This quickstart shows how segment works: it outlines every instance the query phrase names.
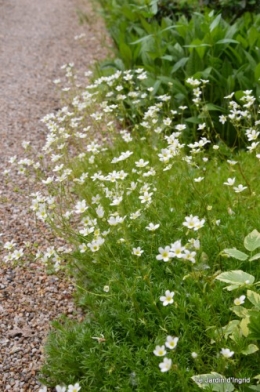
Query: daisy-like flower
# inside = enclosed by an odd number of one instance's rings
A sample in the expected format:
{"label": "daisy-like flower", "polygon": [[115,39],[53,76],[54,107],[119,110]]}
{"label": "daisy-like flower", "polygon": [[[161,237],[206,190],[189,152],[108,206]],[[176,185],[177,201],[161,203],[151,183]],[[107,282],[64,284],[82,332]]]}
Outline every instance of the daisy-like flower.
{"label": "daisy-like flower", "polygon": [[223,115],[222,115],[218,117],[220,118],[219,119],[220,123],[225,124],[226,120],[227,122],[227,117]]}
{"label": "daisy-like flower", "polygon": [[4,244],[4,249],[11,250],[15,247],[16,243],[15,244],[14,240],[11,240],[9,243],[9,241]]}
{"label": "daisy-like flower", "polygon": [[225,358],[229,358],[233,356],[234,354],[234,352],[227,348],[225,349],[226,348],[222,348],[220,352]]}
{"label": "daisy-like flower", "polygon": [[151,201],[151,197],[153,194],[153,192],[149,193],[148,192],[144,192],[144,194],[140,196],[139,197],[140,201],[141,199],[141,203],[151,202],[149,201]]}
{"label": "daisy-like flower", "polygon": [[105,285],[103,288],[104,293],[105,292],[109,292],[110,288],[108,285]]}
{"label": "daisy-like flower", "polygon": [[191,355],[192,358],[195,359],[199,356],[198,355],[196,352],[192,352]]}
{"label": "daisy-like flower", "polygon": [[190,215],[189,217],[185,217],[185,222],[183,222],[183,225],[187,227],[189,229],[194,229],[192,230],[196,231],[200,228],[203,227],[204,223],[205,223],[205,219],[199,220],[200,219],[196,216]]}
{"label": "daisy-like flower", "polygon": [[161,372],[165,372],[169,371],[172,365],[172,360],[165,357],[163,361],[163,363],[162,361],[159,365],[159,369],[160,367]]}
{"label": "daisy-like flower", "polygon": [[19,260],[23,255],[23,249],[21,248],[17,250],[14,250],[13,254],[12,252],[12,259],[15,260]]}
{"label": "daisy-like flower", "polygon": [[117,217],[112,216],[108,219],[108,223],[112,226],[115,226],[123,222],[125,218],[126,217],[122,217],[116,216]]}
{"label": "daisy-like flower", "polygon": [[244,304],[246,296],[244,295],[240,296],[240,297],[235,299],[234,302],[234,304],[238,306]]}
{"label": "daisy-like flower", "polygon": [[177,337],[167,336],[166,342],[165,345],[167,347],[170,349],[175,349],[177,345],[179,338]]}
{"label": "daisy-like flower", "polygon": [[154,351],[153,350],[154,355],[158,356],[162,356],[166,355],[166,352],[164,344],[163,346],[161,346],[157,345]]}
{"label": "daisy-like flower", "polygon": [[144,167],[148,165],[149,163],[149,161],[144,161],[143,159],[139,159],[141,160],[135,162],[136,167]]}
{"label": "daisy-like flower", "polygon": [[150,225],[146,226],[146,229],[150,231],[155,231],[158,227],[159,229],[160,224],[156,224],[150,223],[148,224]]}
{"label": "daisy-like flower", "polygon": [[182,252],[184,251],[185,247],[181,245],[181,241],[179,240],[177,241],[176,241],[172,244],[171,245],[171,249],[170,247],[172,254],[173,252],[173,257],[182,258],[184,256]]}
{"label": "daisy-like flower", "polygon": [[242,185],[243,184],[239,184],[237,187],[233,187],[233,188],[237,194],[238,193],[239,193],[245,190],[246,188],[247,190],[247,187]]}
{"label": "daisy-like flower", "polygon": [[88,208],[87,204],[86,206],[86,201],[85,200],[79,201],[76,203],[75,210],[74,209],[75,213],[80,214],[85,212]]}
{"label": "daisy-like flower", "polygon": [[168,262],[170,258],[174,257],[174,255],[171,251],[171,248],[168,246],[164,247],[166,248],[159,247],[159,250],[160,254],[156,256],[156,259],[159,260],[163,260],[164,262]]}
{"label": "daisy-like flower", "polygon": [[161,296],[159,300],[163,302],[163,306],[167,306],[168,304],[172,304],[174,302],[173,297],[175,293],[174,292],[170,292],[170,290],[166,290],[165,292],[165,296]]}
{"label": "daisy-like flower", "polygon": [[71,385],[68,386],[68,391],[66,392],[78,392],[81,388],[79,384],[80,383],[75,383],[77,384]]}
{"label": "daisy-like flower", "polygon": [[185,249],[184,252],[183,259],[187,260],[193,263],[195,263],[195,259],[196,253],[195,251],[191,251],[187,249]]}
{"label": "daisy-like flower", "polygon": [[139,247],[135,248],[133,248],[132,254],[137,256],[140,257],[144,251]]}
{"label": "daisy-like flower", "polygon": [[228,178],[226,182],[224,182],[224,185],[230,186],[234,185],[236,178],[235,177],[233,178]]}

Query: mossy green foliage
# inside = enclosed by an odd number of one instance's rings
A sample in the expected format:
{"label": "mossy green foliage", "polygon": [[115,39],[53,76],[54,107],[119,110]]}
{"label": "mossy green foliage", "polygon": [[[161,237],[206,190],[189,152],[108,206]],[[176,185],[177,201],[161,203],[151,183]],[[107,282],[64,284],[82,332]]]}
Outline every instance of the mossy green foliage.
{"label": "mossy green foliage", "polygon": [[[252,274],[257,282],[260,278],[259,261],[238,260],[234,258],[227,258],[222,251],[226,248],[236,248],[242,250],[244,237],[255,228],[259,229],[260,197],[260,187],[258,179],[259,162],[254,153],[230,149],[222,142],[212,147],[198,149],[189,161],[190,146],[180,146],[170,159],[170,163],[158,158],[167,145],[165,136],[171,137],[172,132],[154,133],[152,122],[150,129],[144,130],[138,125],[126,139],[127,131],[119,134],[110,127],[109,142],[96,148],[95,159],[91,159],[93,152],[89,151],[83,160],[75,158],[70,162],[74,180],[80,178],[83,173],[88,173],[88,180],[81,184],[76,181],[67,189],[80,200],[85,200],[89,207],[82,215],[83,220],[94,222],[95,230],[91,237],[82,235],[74,229],[73,242],[76,248],[67,267],[76,279],[76,303],[83,308],[86,316],[83,322],[72,321],[65,318],[53,323],[53,328],[45,348],[45,364],[41,371],[41,379],[48,385],[80,383],[83,392],[88,391],[198,391],[198,387],[190,378],[197,374],[206,374],[214,371],[226,377],[252,378],[258,374],[259,350],[247,356],[243,353],[251,343],[258,346],[257,335],[243,336],[240,331],[225,335],[223,327],[236,317],[230,310],[234,300],[253,285],[243,286],[231,293],[223,289],[223,283],[215,279],[221,271],[242,270]],[[194,240],[201,242],[196,251],[195,262],[176,257],[166,261],[158,260],[159,248],[181,241],[186,250],[194,251]],[[167,357],[173,361],[168,373],[161,373],[158,365],[164,359],[153,354],[156,345],[164,345],[167,335],[180,338],[174,350],[167,349]],[[194,230],[183,225],[185,218],[192,215],[206,220],[200,229]],[[164,307],[161,298],[167,289],[174,292],[174,302]],[[96,239],[101,237],[105,239],[97,251],[90,251],[90,238]],[[221,349],[228,347],[235,352],[234,357],[227,359],[220,354]],[[108,225],[108,219],[113,215],[125,218],[119,225]],[[235,179],[234,185],[243,184],[243,192],[236,192],[233,186],[223,184],[229,179]],[[151,202],[142,203],[140,197],[148,185],[147,192],[151,194]],[[114,171],[127,173],[124,179],[110,180]],[[160,225],[154,232],[146,229],[151,222]],[[96,209],[99,204],[104,210],[104,216],[97,217]],[[144,251],[140,256],[135,255],[133,249],[139,247]],[[123,198],[119,204],[111,204],[120,194]],[[238,391],[246,391],[246,385],[238,385]],[[119,160],[127,149],[129,157]],[[199,353],[197,358],[192,358],[191,352]],[[255,318],[251,332],[255,333]],[[144,175],[153,169],[155,174]],[[68,225],[64,224],[64,235]],[[82,252],[83,243],[87,249]]]}

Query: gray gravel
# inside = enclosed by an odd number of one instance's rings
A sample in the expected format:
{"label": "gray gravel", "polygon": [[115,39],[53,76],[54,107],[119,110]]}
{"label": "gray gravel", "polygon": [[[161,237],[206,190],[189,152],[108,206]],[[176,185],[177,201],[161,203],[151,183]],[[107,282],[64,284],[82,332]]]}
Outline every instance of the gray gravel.
{"label": "gray gravel", "polygon": [[[47,247],[57,242],[43,225],[36,226],[34,218],[28,211],[28,186],[25,180],[14,171],[10,172],[8,181],[3,174],[4,170],[9,168],[8,159],[15,155],[20,156],[24,153],[20,142],[31,140],[34,151],[40,151],[44,143],[45,131],[44,127],[39,121],[43,116],[60,108],[59,93],[52,80],[62,77],[61,65],[74,62],[76,70],[83,75],[94,61],[105,57],[108,49],[103,44],[108,41],[104,25],[93,11],[91,5],[83,0],[0,0],[0,81],[1,85],[0,103],[0,230],[2,243],[13,239],[19,246],[24,246],[25,241]],[[62,313],[75,317],[81,317],[80,312],[74,309],[72,298],[73,284],[60,274],[56,276],[47,275],[44,268],[40,263],[25,258],[22,266],[14,266],[3,262],[0,254],[0,375],[0,391],[26,392],[39,391],[39,384],[37,380],[37,373],[43,359],[43,342],[49,329],[49,321],[55,319]],[[86,12],[89,23],[80,26],[76,9]],[[86,36],[79,40],[73,38],[83,32]],[[31,192],[38,189],[31,188]]]}

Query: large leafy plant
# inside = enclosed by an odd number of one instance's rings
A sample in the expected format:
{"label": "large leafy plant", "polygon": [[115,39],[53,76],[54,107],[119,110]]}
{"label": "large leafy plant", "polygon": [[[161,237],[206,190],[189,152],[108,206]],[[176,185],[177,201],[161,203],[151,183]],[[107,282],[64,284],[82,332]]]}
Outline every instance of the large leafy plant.
{"label": "large leafy plant", "polygon": [[[108,11],[106,15],[107,24],[117,49],[117,59],[106,61],[101,68],[110,72],[115,69],[124,70],[130,68],[143,67],[148,73],[146,85],[154,88],[153,94],[168,94],[172,97],[169,103],[173,110],[181,106],[187,106],[191,117],[193,116],[191,92],[186,87],[184,81],[189,77],[210,80],[210,88],[205,88],[203,98],[210,103],[212,122],[215,128],[219,128],[219,112],[225,112],[226,103],[224,97],[235,91],[238,98],[243,90],[252,89],[256,95],[260,96],[260,90],[258,83],[260,76],[260,15],[253,15],[248,13],[231,25],[223,19],[221,15],[215,15],[214,11],[202,13],[195,12],[189,21],[184,15],[174,22],[170,18],[164,17],[158,22],[154,17],[158,11],[158,5],[156,1],[148,2],[141,1],[132,3],[103,0],[104,9]],[[224,125],[220,131],[220,136],[231,145],[234,143],[234,129],[227,131]],[[131,117],[137,118],[128,112]]]}

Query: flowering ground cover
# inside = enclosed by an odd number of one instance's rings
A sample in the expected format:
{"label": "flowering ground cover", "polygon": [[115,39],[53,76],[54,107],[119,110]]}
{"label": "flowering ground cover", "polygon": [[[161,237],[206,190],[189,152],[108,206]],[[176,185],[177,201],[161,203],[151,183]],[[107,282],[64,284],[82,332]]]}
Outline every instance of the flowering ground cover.
{"label": "flowering ground cover", "polygon": [[[43,120],[48,130],[46,142],[37,162],[30,159],[30,142],[24,141],[25,158],[11,158],[13,169],[45,185],[45,193],[31,194],[31,208],[37,219],[43,221],[60,237],[66,240],[68,246],[42,252],[39,246],[35,257],[45,264],[48,271],[64,271],[75,279],[77,290],[74,301],[86,311],[85,320],[81,323],[64,318],[55,321],[45,348],[45,363],[41,372],[41,382],[60,391],[196,391],[200,389],[219,391],[242,391],[259,390],[259,354],[260,326],[259,261],[260,256],[259,209],[259,108],[251,91],[244,91],[240,101],[234,100],[233,94],[226,97],[229,110],[226,116],[219,116],[219,128],[228,121],[235,127],[238,139],[247,145],[242,151],[226,146],[213,127],[203,92],[208,81],[190,78],[185,83],[192,93],[192,103],[197,114],[196,126],[200,137],[187,143],[185,133],[191,125],[186,120],[184,106],[173,112],[169,107],[167,95],[157,96],[147,82],[146,72],[139,68],[99,78],[75,95],[68,91],[65,106],[55,114],[48,114]],[[128,99],[142,118],[129,133],[124,122],[123,113]],[[12,241],[4,244],[6,263],[13,263],[23,258],[24,250],[17,248]],[[69,65],[65,67],[68,79],[73,80],[73,67]],[[150,96],[154,103],[149,106]]]}

